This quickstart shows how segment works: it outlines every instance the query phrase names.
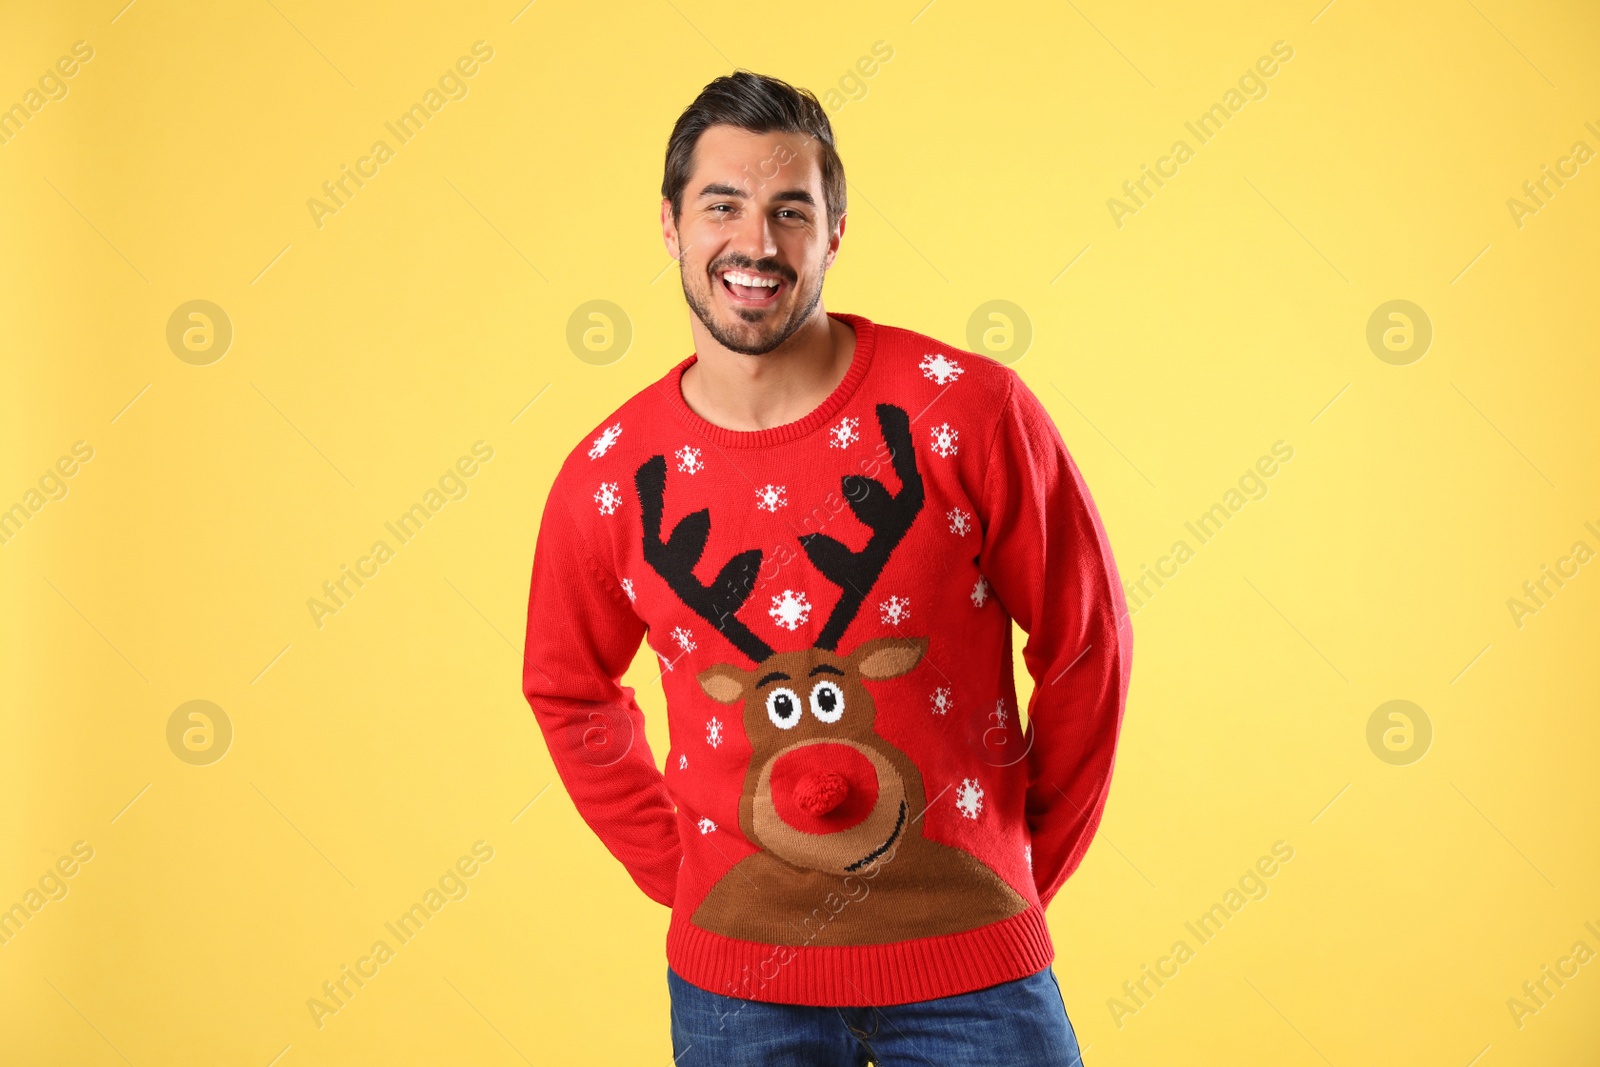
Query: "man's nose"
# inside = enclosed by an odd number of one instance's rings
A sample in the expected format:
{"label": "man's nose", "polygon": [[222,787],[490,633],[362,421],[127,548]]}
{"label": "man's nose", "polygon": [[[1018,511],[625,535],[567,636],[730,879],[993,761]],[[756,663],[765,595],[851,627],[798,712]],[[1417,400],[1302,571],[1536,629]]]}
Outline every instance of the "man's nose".
{"label": "man's nose", "polygon": [[746,205],[743,216],[732,223],[734,231],[730,236],[732,246],[747,256],[753,264],[776,255],[777,247],[770,217],[763,211],[752,205]]}
{"label": "man's nose", "polygon": [[866,819],[876,804],[879,791],[876,768],[857,747],[837,742],[817,742],[796,748],[779,757],[771,775],[772,798],[775,809],[784,822],[798,830],[815,834],[833,833],[849,829]]}

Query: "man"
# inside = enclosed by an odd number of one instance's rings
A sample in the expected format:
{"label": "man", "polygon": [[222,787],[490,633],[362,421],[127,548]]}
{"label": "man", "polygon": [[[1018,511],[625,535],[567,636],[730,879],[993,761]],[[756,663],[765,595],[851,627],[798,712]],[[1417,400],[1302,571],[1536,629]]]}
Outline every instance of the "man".
{"label": "man", "polygon": [[[1078,1046],[1050,965],[1055,956],[1043,910],[1081,860],[1103,813],[1130,673],[1132,630],[1106,535],[1080,474],[1040,402],[1009,367],[918,333],[823,309],[822,284],[844,234],[846,184],[827,117],[813,94],[744,70],[711,82],[679,119],[669,140],[660,217],[667,249],[679,262],[696,352],[597,424],[565,459],[544,508],[533,567],[522,687],[576,808],[647,895],[672,909],[666,945],[674,1052],[678,1064],[1079,1063]],[[664,774],[656,768],[633,691],[619,682],[646,636],[660,661],[671,742]],[[1010,637],[1013,618],[1029,634],[1023,657],[1035,683],[1026,733],[1019,726]]]}

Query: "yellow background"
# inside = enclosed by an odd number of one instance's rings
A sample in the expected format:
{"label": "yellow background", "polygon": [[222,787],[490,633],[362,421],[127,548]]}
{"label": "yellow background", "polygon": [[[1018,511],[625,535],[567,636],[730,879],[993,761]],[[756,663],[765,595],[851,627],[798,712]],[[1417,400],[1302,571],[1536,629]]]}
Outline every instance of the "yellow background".
{"label": "yellow background", "polygon": [[[1594,644],[1600,566],[1590,562],[1519,628],[1506,602],[1581,539],[1599,550],[1594,304],[1600,163],[1590,162],[1520,228],[1505,203],[1600,125],[1599,18],[1591,4],[1485,1],[1196,4],[825,3],[780,9],[679,0],[592,6],[551,1],[337,8],[298,0],[6,5],[0,104],[16,102],[79,39],[95,54],[0,152],[4,388],[0,390],[0,508],[16,503],[80,439],[95,453],[1,550],[0,907],[19,901],[77,840],[95,854],[0,952],[5,1064],[669,1063],[663,910],[640,893],[571,808],[518,687],[529,565],[546,486],[579,434],[690,351],[686,306],[656,223],[662,159],[672,121],[706,81],[741,66],[839,95],[831,112],[850,182],[849,222],[825,304],[967,346],[968,316],[992,298],[1018,304],[1035,334],[1016,367],[1051,411],[1091,486],[1126,578],[1155,561],[1279,439],[1295,457],[1138,612],[1133,686],[1103,832],[1050,911],[1067,1008],[1094,1067],[1164,1063],[1543,1065],[1591,1063],[1600,1039],[1600,964],[1592,961],[1519,1027],[1506,1002],[1600,926]],[[344,1008],[317,1027],[306,1004],[480,839],[495,856]],[[494,59],[320,229],[305,204],[481,39]],[[411,543],[319,628],[305,606],[480,439],[495,453]],[[1107,1006],[1280,839],[1295,858],[1134,1015]],[[572,311],[596,298],[618,303],[634,329],[627,354],[603,366],[578,359],[565,338]],[[1367,347],[1368,316],[1394,298],[1420,305],[1435,334],[1423,359],[1395,367]],[[235,337],[221,360],[192,366],[167,347],[168,317],[195,298],[224,308]],[[166,742],[173,710],[197,698],[222,707],[235,734],[220,762],[190,766]],[[1368,718],[1393,698],[1420,705],[1434,733],[1422,760],[1391,766],[1367,746]],[[1295,53],[1207,145],[1184,130],[1280,39]],[[1182,136],[1197,154],[1119,229],[1106,203]],[[666,745],[661,690],[647,649],[632,670],[658,760]],[[894,56],[856,84],[846,76],[882,40]]]}

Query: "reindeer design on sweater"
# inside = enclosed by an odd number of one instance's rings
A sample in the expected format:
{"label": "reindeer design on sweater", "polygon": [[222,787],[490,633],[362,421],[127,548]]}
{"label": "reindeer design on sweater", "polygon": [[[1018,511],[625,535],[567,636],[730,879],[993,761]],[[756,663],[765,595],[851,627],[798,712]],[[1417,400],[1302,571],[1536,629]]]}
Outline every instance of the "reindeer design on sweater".
{"label": "reindeer design on sweater", "polygon": [[[836,648],[892,554],[924,506],[924,492],[906,412],[893,404],[877,404],[876,416],[902,488],[895,495],[874,478],[844,475],[841,488],[854,514],[872,533],[859,552],[820,532],[797,538],[817,571],[841,592],[813,647],[776,652],[734,615],[753,591],[763,552],[752,548],[729,558],[708,586],[694,576],[711,532],[708,508],[689,514],[661,539],[667,464],[659,454],[640,465],[634,478],[643,513],[643,556],[684,604],[711,623],[755,664],[749,668],[722,662],[696,675],[704,692],[719,703],[743,705],[743,725],[754,750],[739,802],[739,824],[746,838],[761,850],[742,859],[718,881],[692,915],[692,923],[716,934],[771,944],[862,945],[962,932],[1013,916],[1028,907],[1025,899],[974,855],[923,836],[921,817],[928,804],[921,773],[908,756],[876,732],[870,683],[902,676],[920,664],[929,646],[926,636],[869,639],[843,655]],[[847,898],[843,909],[824,904]]]}

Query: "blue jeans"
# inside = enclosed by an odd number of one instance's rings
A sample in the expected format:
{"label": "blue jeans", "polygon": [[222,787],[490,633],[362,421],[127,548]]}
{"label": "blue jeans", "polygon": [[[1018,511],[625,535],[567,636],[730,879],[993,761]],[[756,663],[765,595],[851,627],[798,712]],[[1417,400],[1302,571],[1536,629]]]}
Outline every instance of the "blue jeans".
{"label": "blue jeans", "polygon": [[840,1008],[765,1003],[710,992],[688,982],[668,967],[674,1067],[863,1067],[870,1062],[877,1067],[1082,1067],[1082,1058],[1055,976],[1049,967],[1029,976],[963,994],[886,1007]]}

